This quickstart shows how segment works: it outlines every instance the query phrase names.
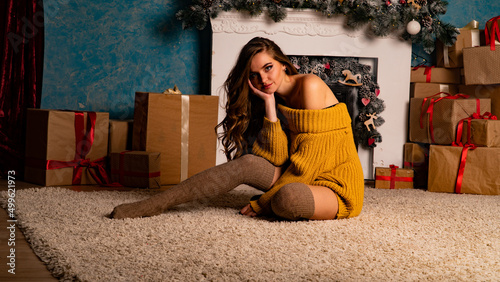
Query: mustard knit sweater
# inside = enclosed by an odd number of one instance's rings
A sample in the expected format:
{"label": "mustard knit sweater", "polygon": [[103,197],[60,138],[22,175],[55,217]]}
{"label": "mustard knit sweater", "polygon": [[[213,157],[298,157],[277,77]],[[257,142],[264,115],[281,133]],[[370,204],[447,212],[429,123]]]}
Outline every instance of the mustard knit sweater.
{"label": "mustard knit sweater", "polygon": [[266,159],[276,166],[282,166],[289,160],[288,167],[274,185],[258,199],[251,201],[251,206],[257,214],[272,214],[270,203],[272,198],[278,190],[286,184],[297,182],[317,186],[329,187],[336,193],[339,204],[338,218],[354,217],[360,214],[362,208],[364,193],[364,181],[363,172],[354,142],[351,124],[351,119],[343,102],[332,107],[319,110],[292,109],[282,105],[277,106],[286,118],[283,122],[289,131],[289,137],[283,130],[279,121],[273,123],[266,117],[258,139],[254,144],[253,153]]}

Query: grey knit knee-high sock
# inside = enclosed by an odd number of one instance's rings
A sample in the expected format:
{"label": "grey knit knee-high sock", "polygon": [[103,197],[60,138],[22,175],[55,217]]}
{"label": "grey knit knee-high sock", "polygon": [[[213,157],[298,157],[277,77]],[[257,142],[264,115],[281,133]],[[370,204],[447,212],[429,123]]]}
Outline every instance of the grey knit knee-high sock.
{"label": "grey knit knee-high sock", "polygon": [[114,218],[131,218],[158,215],[173,206],[195,200],[212,197],[228,192],[241,184],[246,184],[261,190],[266,190],[270,188],[274,177],[275,167],[265,159],[252,155],[245,155],[239,158],[201,172],[170,188],[165,191],[145,200],[133,203],[120,205],[115,208],[109,217]]}

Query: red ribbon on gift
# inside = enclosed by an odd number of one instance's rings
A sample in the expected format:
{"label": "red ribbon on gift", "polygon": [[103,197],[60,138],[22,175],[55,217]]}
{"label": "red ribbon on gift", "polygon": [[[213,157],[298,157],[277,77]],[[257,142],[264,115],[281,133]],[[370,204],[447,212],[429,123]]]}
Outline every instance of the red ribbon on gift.
{"label": "red ribbon on gift", "polygon": [[[486,26],[485,27],[485,33],[486,45],[490,44],[490,48],[493,52],[495,49],[495,34],[498,39],[500,42],[500,29],[498,25],[498,20],[500,20],[500,16],[496,16],[487,21]],[[488,25],[487,24],[489,22],[491,22],[491,30],[488,29]]]}
{"label": "red ribbon on gift", "polygon": [[[497,117],[489,112],[485,112],[485,113],[481,115],[477,113],[475,113],[470,117],[461,120],[457,126],[457,132],[456,141],[452,143],[452,146],[463,147],[461,154],[459,168],[455,188],[455,193],[460,194],[462,190],[463,179],[468,152],[468,151],[476,149],[477,147],[476,145],[471,143],[470,139],[471,133],[471,119],[486,119],[497,120]],[[467,141],[464,145],[462,142],[463,125],[464,121],[468,121],[468,126],[467,130],[468,134]]]}
{"label": "red ribbon on gift", "polygon": [[73,167],[73,173],[72,184],[74,185],[81,184],[81,180],[84,167],[88,168],[89,173],[96,182],[101,185],[106,185],[110,182],[104,166],[105,166],[105,157],[104,157],[91,161],[85,157],[89,153],[94,141],[95,130],[95,126],[97,115],[95,112],[87,112],[87,127],[84,126],[84,113],[80,111],[76,111],[74,120],[75,136],[75,155],[74,159],[70,161],[50,160],[46,160],[26,159],[26,165],[34,167],[43,167],[47,170],[66,168]]}
{"label": "red ribbon on gift", "polygon": [[118,174],[119,176],[119,182],[123,184],[123,180],[124,176],[141,177],[143,177],[152,178],[161,176],[160,171],[154,172],[141,172],[125,171],[124,166],[124,159],[125,153],[129,152],[131,151],[124,151],[120,153],[119,164],[119,170],[113,169],[111,171],[112,174]]}
{"label": "red ribbon on gift", "polygon": [[[469,96],[464,94],[460,94],[452,95],[448,93],[444,92],[441,92],[425,98],[424,97],[421,108],[420,123],[420,128],[424,128],[423,120],[426,113],[429,114],[429,129],[431,137],[431,143],[436,143],[434,137],[433,117],[434,111],[434,105],[438,102],[445,99],[454,99],[469,98]],[[480,100],[476,98],[476,111],[479,115],[480,111]],[[449,96],[435,98],[432,97],[436,96],[441,94],[445,94]],[[430,99],[429,106],[425,110],[425,103]]]}
{"label": "red ribbon on gift", "polygon": [[396,171],[399,167],[395,165],[390,165],[391,171],[391,175],[389,176],[384,176],[378,175],[376,176],[376,180],[390,181],[390,189],[394,189],[395,187],[395,183],[396,181],[405,182],[411,182],[413,181],[413,177],[400,177],[396,176]]}
{"label": "red ribbon on gift", "polygon": [[428,66],[420,65],[422,66],[417,66],[412,69],[415,70],[416,70],[422,67],[424,67],[425,68],[424,73],[425,76],[426,74],[426,83],[430,83],[431,81],[431,74],[432,68],[436,67],[434,66]]}

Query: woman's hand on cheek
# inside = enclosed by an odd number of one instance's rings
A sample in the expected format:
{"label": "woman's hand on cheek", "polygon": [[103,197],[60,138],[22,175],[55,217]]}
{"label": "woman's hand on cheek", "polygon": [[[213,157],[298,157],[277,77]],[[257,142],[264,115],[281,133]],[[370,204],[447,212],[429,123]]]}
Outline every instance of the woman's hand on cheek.
{"label": "woman's hand on cheek", "polygon": [[259,97],[264,100],[271,99],[269,98],[274,98],[274,93],[268,94],[270,93],[266,93],[258,89],[254,86],[253,85],[250,79],[249,78],[248,83],[250,88],[254,95],[255,95]]}
{"label": "woman's hand on cheek", "polygon": [[276,108],[276,103],[274,95],[274,93],[266,93],[260,90],[259,90],[253,86],[250,80],[248,81],[250,89],[252,90],[253,94],[259,97],[264,101],[266,114],[265,115],[270,121],[275,122],[279,119],[277,119]]}

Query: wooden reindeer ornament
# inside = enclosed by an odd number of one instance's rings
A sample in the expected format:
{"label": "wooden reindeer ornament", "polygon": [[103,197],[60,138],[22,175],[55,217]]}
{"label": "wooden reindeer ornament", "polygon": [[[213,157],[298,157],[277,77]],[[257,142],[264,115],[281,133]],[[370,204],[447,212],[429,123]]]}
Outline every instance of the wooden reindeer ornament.
{"label": "wooden reindeer ornament", "polygon": [[370,118],[364,122],[364,124],[367,128],[368,131],[371,131],[370,126],[370,125],[374,128],[372,129],[376,129],[375,125],[374,124],[374,119],[377,119],[376,113],[371,113],[373,114],[365,114],[365,115]]}

